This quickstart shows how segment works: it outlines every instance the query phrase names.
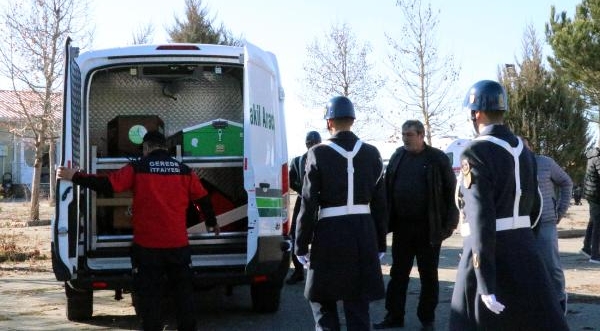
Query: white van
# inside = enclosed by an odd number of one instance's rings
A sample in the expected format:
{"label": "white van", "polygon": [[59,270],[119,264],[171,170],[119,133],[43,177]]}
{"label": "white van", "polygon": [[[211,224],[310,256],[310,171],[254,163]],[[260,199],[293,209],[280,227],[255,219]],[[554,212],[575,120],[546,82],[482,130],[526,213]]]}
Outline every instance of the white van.
{"label": "white van", "polygon": [[[66,46],[63,123],[60,165],[80,168],[89,173],[102,173],[117,169],[141,155],[140,142],[146,131],[157,129],[164,133],[171,145],[173,154],[196,171],[209,190],[221,229],[221,235],[208,234],[203,223],[193,219],[188,226],[195,286],[199,288],[250,284],[253,308],[261,313],[278,311],[282,284],[289,268],[290,250],[288,211],[288,160],[283,102],[284,97],[275,56],[250,44],[242,47],[194,44],[143,45],[92,51],[80,54],[68,39]],[[92,317],[94,290],[113,290],[117,299],[131,290],[130,246],[132,241],[130,194],[102,195],[61,180],[57,186],[56,211],[52,226],[52,265],[57,280],[65,282],[67,316],[69,320],[83,320]]]}
{"label": "white van", "polygon": [[444,151],[449,158],[451,162],[453,170],[456,176],[458,176],[460,172],[461,168],[461,162],[460,157],[462,153],[467,146],[471,141],[471,139],[460,138],[454,140],[446,147]]}

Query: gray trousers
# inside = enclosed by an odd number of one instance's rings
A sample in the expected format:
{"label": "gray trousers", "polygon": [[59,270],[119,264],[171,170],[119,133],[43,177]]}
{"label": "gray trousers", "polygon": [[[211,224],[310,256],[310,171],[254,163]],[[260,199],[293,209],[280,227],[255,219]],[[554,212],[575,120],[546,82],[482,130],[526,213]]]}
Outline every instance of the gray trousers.
{"label": "gray trousers", "polygon": [[540,222],[538,231],[536,237],[536,245],[542,258],[550,277],[552,287],[553,287],[559,302],[566,299],[565,284],[565,277],[561,265],[558,244],[557,230],[556,223],[552,222]]}

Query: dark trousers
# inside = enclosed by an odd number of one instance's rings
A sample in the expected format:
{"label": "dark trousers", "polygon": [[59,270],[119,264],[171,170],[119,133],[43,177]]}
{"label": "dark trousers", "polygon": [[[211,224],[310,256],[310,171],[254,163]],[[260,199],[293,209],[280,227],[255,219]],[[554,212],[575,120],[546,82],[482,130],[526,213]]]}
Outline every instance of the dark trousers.
{"label": "dark trousers", "polygon": [[303,273],[303,266],[300,262],[297,257],[294,253],[295,245],[295,237],[297,218],[300,209],[301,203],[301,199],[299,196],[296,200],[293,211],[291,223],[290,234],[292,241],[292,261],[295,269],[295,273]]}
{"label": "dark trousers", "polygon": [[596,260],[600,260],[600,204],[588,200],[590,218],[587,227],[584,239],[583,247],[585,250],[589,250],[592,259]]}
{"label": "dark trousers", "polygon": [[392,258],[393,262],[390,274],[390,280],[387,287],[385,307],[391,317],[395,319],[404,319],[405,312],[407,291],[413,262],[416,257],[421,284],[421,288],[417,312],[419,320],[424,323],[433,322],[435,318],[435,311],[438,301],[439,291],[438,268],[440,249],[440,245],[430,245],[428,233],[426,229],[417,229],[417,227],[410,228],[393,232],[392,253]]}
{"label": "dark trousers", "polygon": [[[359,299],[357,300],[344,300],[343,303],[344,312],[346,319],[347,331],[370,331],[369,301]],[[313,312],[313,316],[316,324],[315,330],[320,331],[339,331],[341,328],[338,314],[336,301],[326,301],[320,302],[310,301],[311,308]]]}
{"label": "dark trousers", "polygon": [[137,310],[142,320],[143,330],[148,331],[163,330],[163,313],[161,309],[162,299],[166,293],[172,293],[174,297],[178,330],[196,330],[192,277],[190,266],[191,262],[189,247],[166,249],[145,248],[134,244],[132,248],[133,286],[137,299]]}

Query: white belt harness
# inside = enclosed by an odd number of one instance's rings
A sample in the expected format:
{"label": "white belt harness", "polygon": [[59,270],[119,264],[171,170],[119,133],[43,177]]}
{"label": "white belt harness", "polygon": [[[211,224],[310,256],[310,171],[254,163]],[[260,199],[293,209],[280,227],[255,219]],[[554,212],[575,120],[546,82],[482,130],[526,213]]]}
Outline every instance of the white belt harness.
{"label": "white belt harness", "polygon": [[[483,140],[491,142],[505,149],[513,156],[515,169],[514,171],[515,175],[515,197],[513,205],[513,216],[499,219],[496,219],[496,231],[502,231],[522,228],[531,227],[530,216],[518,216],[519,210],[520,199],[522,192],[520,178],[520,169],[519,156],[523,149],[523,144],[520,138],[518,138],[518,145],[513,148],[505,141],[492,136],[481,136],[474,139],[477,140]],[[461,222],[460,227],[461,236],[466,237],[471,234],[469,222]],[[461,172],[459,182],[462,181],[462,174]]]}
{"label": "white belt harness", "polygon": [[353,159],[360,149],[362,145],[362,141],[358,140],[355,145],[352,151],[347,151],[338,145],[330,141],[325,142],[324,144],[330,147],[347,159],[347,181],[348,185],[347,200],[347,204],[344,206],[321,208],[319,211],[319,219],[330,217],[352,214],[370,214],[370,209],[369,205],[354,205],[354,174]]}

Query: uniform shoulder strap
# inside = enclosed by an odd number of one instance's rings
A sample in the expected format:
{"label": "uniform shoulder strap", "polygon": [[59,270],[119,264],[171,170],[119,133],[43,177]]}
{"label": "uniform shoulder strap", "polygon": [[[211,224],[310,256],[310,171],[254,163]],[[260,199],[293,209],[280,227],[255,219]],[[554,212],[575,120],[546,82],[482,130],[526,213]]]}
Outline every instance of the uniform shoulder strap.
{"label": "uniform shoulder strap", "polygon": [[353,159],[360,149],[362,145],[362,140],[357,140],[354,146],[352,151],[347,151],[340,146],[329,140],[324,143],[324,144],[330,147],[347,159],[347,181],[348,185],[347,204],[349,206],[354,204],[354,172]]}
{"label": "uniform shoulder strap", "polygon": [[[493,136],[485,135],[475,138],[475,140],[484,141],[488,141],[497,145],[503,148],[507,151],[512,155],[514,161],[515,187],[515,198],[513,206],[513,219],[517,220],[516,219],[519,215],[519,209],[520,199],[522,192],[520,176],[520,164],[519,157],[523,150],[524,145],[520,137],[517,137],[518,143],[516,147],[512,147],[508,142]],[[539,219],[539,214],[538,217],[535,221],[533,225],[534,227],[536,225]],[[538,194],[540,194],[538,186]]]}

